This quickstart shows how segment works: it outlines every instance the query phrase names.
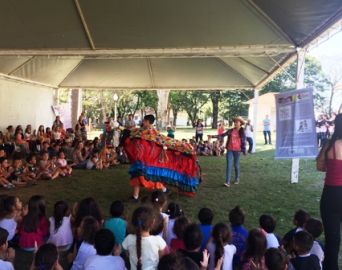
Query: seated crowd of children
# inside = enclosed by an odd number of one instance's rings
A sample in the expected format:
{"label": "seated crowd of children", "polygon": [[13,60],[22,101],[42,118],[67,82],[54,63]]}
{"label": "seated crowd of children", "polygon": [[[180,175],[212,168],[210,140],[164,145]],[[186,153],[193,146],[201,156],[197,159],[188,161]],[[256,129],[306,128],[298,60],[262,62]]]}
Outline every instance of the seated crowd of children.
{"label": "seated crowd of children", "polygon": [[53,127],[52,131],[48,128],[40,126],[37,132],[33,131],[29,124],[24,131],[21,126],[17,126],[14,130],[13,126],[9,126],[5,134],[0,132],[0,186],[9,189],[19,186],[23,186],[37,183],[37,180],[51,180],[60,177],[70,176],[73,168],[96,169],[104,169],[118,164],[118,158],[117,149],[106,145],[101,139],[88,140],[79,132],[71,130],[65,130],[59,126]]}
{"label": "seated crowd of children", "polygon": [[275,233],[276,221],[272,216],[264,214],[259,219],[260,226],[249,231],[244,227],[245,215],[239,205],[230,210],[226,220],[213,225],[214,213],[208,208],[199,209],[198,221],[189,219],[178,204],[172,202],[168,203],[166,195],[159,191],[154,191],[139,204],[127,220],[124,204],[120,201],[114,201],[110,207],[110,218],[104,218],[96,201],[92,198],[86,198],[75,204],[71,209],[65,201],[55,202],[52,217],[47,217],[44,197],[37,195],[32,197],[24,206],[18,197],[3,195],[0,199],[0,270],[24,269],[17,262],[22,253],[30,254],[30,265],[25,269],[40,270],[82,269],[89,270],[102,269],[163,270],[189,270],[193,269],[228,270],[232,269],[253,270],[284,270],[288,269],[303,270],[317,270],[321,268],[324,255],[321,243],[317,240],[323,231],[322,223],[301,209],[296,212],[293,220],[295,227],[282,238]]}
{"label": "seated crowd of children", "polygon": [[224,140],[216,139],[218,140],[213,141],[209,138],[205,141],[200,141],[196,142],[195,138],[193,138],[189,140],[189,141],[185,139],[181,140],[184,142],[189,142],[195,150],[197,154],[197,155],[204,156],[223,156],[226,148],[225,147]]}

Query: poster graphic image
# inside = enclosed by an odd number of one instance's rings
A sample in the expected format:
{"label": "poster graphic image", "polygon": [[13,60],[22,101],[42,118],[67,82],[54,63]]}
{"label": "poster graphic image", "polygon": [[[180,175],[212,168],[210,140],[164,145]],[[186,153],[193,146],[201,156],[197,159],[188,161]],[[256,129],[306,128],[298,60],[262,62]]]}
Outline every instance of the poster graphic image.
{"label": "poster graphic image", "polygon": [[315,123],[313,101],[313,91],[310,87],[306,89],[301,89],[293,91],[283,92],[275,95],[276,103],[276,120],[277,118],[276,149],[275,158],[280,159],[305,158],[315,158],[318,152],[317,141],[315,129]]}

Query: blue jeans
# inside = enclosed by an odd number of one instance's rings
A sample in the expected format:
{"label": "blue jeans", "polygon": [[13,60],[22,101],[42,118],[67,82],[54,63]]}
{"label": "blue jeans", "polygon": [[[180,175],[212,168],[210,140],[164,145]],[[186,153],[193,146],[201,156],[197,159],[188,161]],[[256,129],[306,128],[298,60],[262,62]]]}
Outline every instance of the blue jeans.
{"label": "blue jeans", "polygon": [[226,155],[227,163],[226,179],[226,183],[230,184],[231,175],[232,171],[233,159],[234,161],[235,177],[235,181],[238,181],[239,177],[239,168],[240,156],[240,152],[238,151],[234,151],[228,150]]}

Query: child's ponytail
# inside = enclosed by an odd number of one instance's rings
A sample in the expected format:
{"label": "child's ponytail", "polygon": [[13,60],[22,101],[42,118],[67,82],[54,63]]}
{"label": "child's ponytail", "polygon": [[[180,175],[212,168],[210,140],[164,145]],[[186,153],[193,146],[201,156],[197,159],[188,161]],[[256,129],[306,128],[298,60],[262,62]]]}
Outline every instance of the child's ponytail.
{"label": "child's ponytail", "polygon": [[142,263],[141,259],[142,253],[142,232],[150,232],[151,229],[154,221],[154,213],[152,209],[148,207],[138,207],[134,212],[132,216],[132,223],[136,230],[136,242],[137,264],[137,270],[141,270],[142,268]]}
{"label": "child's ponytail", "polygon": [[219,223],[214,226],[212,235],[214,244],[215,244],[215,265],[216,267],[218,260],[224,256],[224,247],[229,241],[231,237],[231,233],[229,228],[226,224],[222,223]]}

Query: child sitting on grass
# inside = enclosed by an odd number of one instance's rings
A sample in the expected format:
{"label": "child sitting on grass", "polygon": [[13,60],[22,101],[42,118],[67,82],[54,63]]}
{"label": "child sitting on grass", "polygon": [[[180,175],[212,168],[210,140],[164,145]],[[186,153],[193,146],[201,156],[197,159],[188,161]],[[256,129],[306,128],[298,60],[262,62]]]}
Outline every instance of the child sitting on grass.
{"label": "child sitting on grass", "polygon": [[312,248],[314,239],[313,239],[312,235],[305,231],[299,231],[294,235],[293,242],[293,246],[295,251],[297,255],[296,257],[291,259],[289,269],[302,270],[320,270],[321,268],[319,260],[317,256],[309,253]]}
{"label": "child sitting on grass", "polygon": [[276,222],[274,218],[272,216],[263,214],[260,218],[259,221],[260,226],[265,233],[266,238],[267,242],[267,249],[272,248],[278,248],[279,246],[279,242],[277,238],[274,233],[274,231],[276,226]]}
{"label": "child sitting on grass", "polygon": [[7,242],[8,236],[8,232],[4,229],[0,228],[0,269],[3,270],[14,270],[13,264],[12,263],[14,260],[15,256],[15,252],[12,248],[8,248],[8,240]]}
{"label": "child sitting on grass", "polygon": [[64,270],[61,266],[58,261],[58,251],[56,246],[52,244],[45,244],[40,247],[39,248],[35,255],[31,268],[31,270]]}
{"label": "child sitting on grass", "polygon": [[184,232],[186,228],[189,224],[190,223],[188,219],[184,216],[183,216],[176,219],[174,224],[173,231],[175,237],[171,239],[170,246],[171,250],[174,251],[180,250],[185,248],[184,242],[183,237],[184,239]]}
{"label": "child sitting on grass", "polygon": [[233,257],[236,252],[236,247],[230,243],[231,237],[231,232],[229,226],[223,223],[219,223],[214,226],[212,234],[212,240],[208,244],[208,249],[210,256],[209,265],[208,270],[215,270],[220,259],[223,258],[222,270],[233,270]]}
{"label": "child sitting on grass", "polygon": [[29,183],[34,183],[35,179],[29,174],[28,170],[25,169],[22,158],[18,156],[14,158],[11,171],[10,178],[9,178],[14,185],[17,186],[25,186]]}
{"label": "child sitting on grass", "polygon": [[65,176],[71,176],[72,172],[72,170],[71,166],[69,166],[65,157],[65,154],[63,150],[62,150],[58,152],[57,166]]}
{"label": "child sitting on grass", "polygon": [[245,218],[245,215],[242,209],[238,206],[234,207],[229,213],[229,221],[231,225],[232,231],[232,244],[236,246],[237,249],[233,262],[234,267],[237,267],[241,265],[242,257],[245,251],[246,251],[246,247],[248,235],[248,233],[247,229],[243,226]]}
{"label": "child sitting on grass", "polygon": [[27,158],[27,162],[26,167],[29,176],[36,180],[38,180],[40,176],[38,172],[37,163],[37,158],[35,154],[30,154]]}
{"label": "child sitting on grass", "polygon": [[115,244],[121,246],[123,241],[126,236],[127,222],[123,218],[124,210],[124,206],[122,202],[120,201],[114,201],[111,205],[110,210],[111,218],[107,219],[104,224],[104,228],[108,229],[109,230],[113,233],[115,240]]}
{"label": "child sitting on grass", "polygon": [[60,175],[60,171],[49,159],[49,154],[47,151],[43,151],[41,155],[41,159],[39,163],[39,168],[40,174],[42,179],[47,180],[51,180],[55,179]]}
{"label": "child sitting on grass", "polygon": [[246,251],[244,255],[244,262],[243,260],[242,270],[256,270],[254,269],[262,270],[266,270],[264,255],[265,255],[267,244],[265,235],[262,230],[258,229],[254,229],[249,232],[249,233],[247,241],[247,247]]}
{"label": "child sitting on grass", "polygon": [[6,179],[10,177],[10,173],[8,172],[9,164],[8,166],[8,161],[6,157],[1,157],[0,160],[0,185],[6,189],[11,189],[15,187],[15,185],[14,185],[8,180]]}
{"label": "child sitting on grass", "polygon": [[271,248],[267,250],[265,254],[265,263],[268,270],[287,270],[288,268],[288,260],[285,254],[279,249],[275,248]]}
{"label": "child sitting on grass", "polygon": [[324,253],[322,245],[317,239],[320,237],[323,232],[323,225],[321,221],[317,219],[313,218],[311,218],[305,223],[304,228],[307,232],[311,234],[314,239],[313,245],[310,251],[310,254],[316,255],[319,259],[322,268],[322,264],[324,259]]}
{"label": "child sitting on grass", "polygon": [[206,247],[211,236],[212,232],[212,227],[213,229],[212,223],[214,216],[212,210],[208,208],[201,208],[198,214],[198,218],[200,222],[200,229],[202,233],[203,236],[200,250],[203,251]]}

